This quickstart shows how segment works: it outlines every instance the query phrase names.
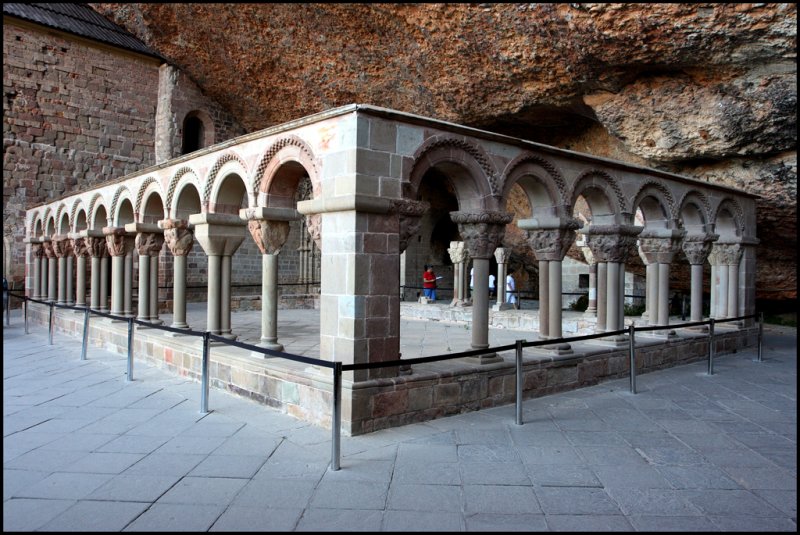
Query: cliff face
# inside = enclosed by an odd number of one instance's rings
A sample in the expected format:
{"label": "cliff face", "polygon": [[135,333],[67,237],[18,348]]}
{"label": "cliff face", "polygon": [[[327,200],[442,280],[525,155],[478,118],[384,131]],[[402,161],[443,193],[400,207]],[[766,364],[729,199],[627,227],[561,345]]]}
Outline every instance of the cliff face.
{"label": "cliff face", "polygon": [[392,108],[653,167],[733,186],[759,195],[759,298],[796,298],[796,6],[790,4],[91,4],[96,10],[126,28],[191,76],[205,92],[231,111],[247,129],[256,130],[354,101]]}

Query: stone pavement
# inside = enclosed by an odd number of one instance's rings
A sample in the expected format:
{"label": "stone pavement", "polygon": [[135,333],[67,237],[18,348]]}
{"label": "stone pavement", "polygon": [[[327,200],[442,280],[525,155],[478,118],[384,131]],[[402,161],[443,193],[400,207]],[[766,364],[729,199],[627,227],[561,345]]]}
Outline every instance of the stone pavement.
{"label": "stone pavement", "polygon": [[[136,361],[133,382],[125,382],[125,357],[92,347],[86,361],[80,361],[80,340],[57,333],[50,347],[45,327],[32,325],[26,336],[17,310],[10,327],[3,325],[3,530],[201,531],[268,530],[461,531],[470,530],[583,531],[796,531],[797,428],[796,421],[796,329],[765,327],[764,362],[754,362],[755,350],[717,357],[714,376],[707,376],[705,361],[637,376],[637,395],[629,394],[627,378],[524,402],[524,425],[515,425],[513,405],[342,439],[341,471],[330,471],[331,433],[270,408],[212,388],[208,414],[200,414],[200,384]],[[435,322],[426,322],[433,338]]]}

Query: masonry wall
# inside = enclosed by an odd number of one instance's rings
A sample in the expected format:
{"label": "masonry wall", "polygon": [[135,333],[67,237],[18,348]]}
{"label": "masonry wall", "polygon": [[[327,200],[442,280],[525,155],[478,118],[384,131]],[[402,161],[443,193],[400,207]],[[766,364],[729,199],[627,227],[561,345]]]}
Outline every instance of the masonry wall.
{"label": "masonry wall", "polygon": [[[3,194],[4,273],[11,283],[23,284],[25,263],[24,226],[25,210],[75,192],[88,189],[156,164],[155,151],[156,120],[159,95],[159,60],[121,50],[7,17],[3,27],[3,143],[4,147]],[[214,142],[221,142],[246,132],[229,113],[202,93],[190,79],[177,71],[167,94],[170,101],[165,121],[172,122],[170,156],[180,155],[183,118],[190,110],[202,110],[214,123]],[[162,267],[165,278],[172,272]]]}

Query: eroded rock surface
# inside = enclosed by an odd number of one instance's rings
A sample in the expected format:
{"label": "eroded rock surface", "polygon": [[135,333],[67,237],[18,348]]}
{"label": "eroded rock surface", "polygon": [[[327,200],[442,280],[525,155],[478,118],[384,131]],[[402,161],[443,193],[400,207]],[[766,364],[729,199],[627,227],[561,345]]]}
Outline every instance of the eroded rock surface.
{"label": "eroded rock surface", "polygon": [[796,5],[788,4],[164,4],[90,4],[97,10],[123,26],[189,74],[211,96],[227,108],[251,131],[356,101],[396,109],[671,171],[739,188],[763,196],[759,203],[759,298],[796,298]]}

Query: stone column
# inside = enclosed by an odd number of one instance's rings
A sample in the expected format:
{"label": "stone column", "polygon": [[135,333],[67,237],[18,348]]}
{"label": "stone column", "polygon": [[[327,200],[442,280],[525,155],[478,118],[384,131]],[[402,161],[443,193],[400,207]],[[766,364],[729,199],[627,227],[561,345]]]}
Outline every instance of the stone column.
{"label": "stone column", "polygon": [[110,313],[114,315],[124,316],[124,285],[125,257],[131,250],[134,244],[134,238],[128,235],[124,227],[105,227],[103,231],[106,237],[106,243],[109,254],[112,259],[112,277],[111,308]]}
{"label": "stone column", "polygon": [[453,264],[454,276],[454,291],[452,300],[450,306],[465,306],[466,302],[464,297],[466,293],[466,289],[468,282],[465,278],[465,265],[468,258],[468,253],[464,242],[460,241],[451,241],[448,251]]}
{"label": "stone column", "polygon": [[713,299],[710,314],[713,318],[718,319],[726,317],[727,311],[727,299],[728,295],[727,282],[728,272],[726,262],[726,244],[716,242],[712,246],[711,251],[708,256],[708,260],[712,267],[712,283],[711,291]]}
{"label": "stone column", "polygon": [[278,341],[278,256],[289,235],[290,227],[290,221],[299,218],[299,214],[294,210],[287,209],[281,210],[260,207],[240,210],[240,216],[248,221],[248,229],[262,256],[261,334],[261,340],[259,345],[268,349],[279,351],[283,351],[284,347]]}
{"label": "stone column", "polygon": [[66,235],[55,235],[51,242],[54,254],[57,259],[57,304],[64,305],[67,303],[67,256],[71,253],[70,249],[71,243]]}
{"label": "stone column", "polygon": [[498,265],[497,292],[497,301],[492,310],[499,311],[514,308],[506,302],[506,288],[507,266],[509,260],[512,252],[511,248],[498,247],[495,251],[494,255]]}
{"label": "stone column", "polygon": [[104,267],[102,259],[107,257],[108,252],[104,237],[100,237],[94,234],[102,234],[98,231],[91,231],[87,231],[86,244],[91,256],[91,268],[90,305],[92,309],[102,311],[106,309],[106,303],[105,299],[107,295],[104,291],[105,287],[103,281],[104,277],[103,272]]}
{"label": "stone column", "polygon": [[57,299],[57,277],[58,273],[57,268],[57,259],[52,239],[48,238],[43,244],[45,255],[47,258],[47,268],[45,273],[47,277],[46,290],[47,300],[55,302]]}
{"label": "stone column", "polygon": [[714,241],[718,239],[718,235],[709,233],[709,234],[685,236],[682,246],[683,250],[691,266],[690,316],[690,322],[702,321],[703,279],[703,266],[708,258]]}
{"label": "stone column", "polygon": [[[642,231],[642,227],[627,225],[592,225],[583,232],[586,236],[586,241],[597,261],[606,263],[606,322],[605,331],[615,331],[623,328],[623,320],[624,286],[621,282],[624,275],[624,265],[631,248],[635,244],[637,235]],[[598,329],[600,326],[600,314],[598,309]],[[598,269],[598,280],[602,277]],[[599,290],[597,299],[600,300],[601,295]],[[614,340],[620,343],[624,340]]]}
{"label": "stone column", "polygon": [[[154,274],[152,258],[155,258],[157,263],[159,254],[164,242],[164,238],[158,225],[150,224],[132,223],[126,225],[126,232],[135,234],[134,242],[139,258],[138,295],[138,314],[137,319],[154,323],[161,323],[157,315],[158,300],[157,285],[157,266]],[[155,293],[153,286],[154,280],[156,284]]]}
{"label": "stone column", "polygon": [[[223,280],[224,273],[223,258],[228,257],[225,262],[230,270],[230,259],[245,238],[245,222],[237,215],[204,213],[191,215],[188,222],[195,227],[195,237],[208,256],[208,287],[207,330],[212,333],[230,338],[235,338],[230,329],[230,272],[227,280]],[[227,299],[227,303],[223,303],[223,299]]]}
{"label": "stone column", "polygon": [[639,255],[646,267],[646,282],[645,287],[646,291],[645,298],[645,310],[641,317],[648,324],[655,325],[657,315],[656,311],[657,304],[653,304],[657,302],[658,286],[658,265],[654,258],[654,252],[646,248],[650,243],[644,243],[640,238],[638,249]]}
{"label": "stone column", "polygon": [[742,256],[742,249],[738,243],[728,243],[726,244],[720,244],[722,251],[722,274],[726,274],[727,284],[727,294],[726,298],[727,304],[727,308],[720,311],[726,316],[730,318],[739,316],[739,304],[738,300],[739,288],[739,266]]}
{"label": "stone column", "polygon": [[[490,259],[497,247],[501,244],[505,231],[505,226],[513,220],[513,214],[502,212],[473,212],[462,211],[450,213],[452,220],[458,225],[459,231],[473,260],[474,276],[473,304],[472,313],[472,339],[471,348],[476,349],[484,349],[489,347],[488,338],[488,282]],[[478,356],[480,364],[503,360],[495,354]]]}
{"label": "stone column", "polygon": [[595,317],[597,314],[597,289],[598,267],[590,248],[585,246],[585,242],[580,248],[587,263],[589,268],[588,306],[584,314],[586,316]]}
{"label": "stone column", "polygon": [[607,271],[607,262],[597,262],[597,313],[596,332],[605,332],[607,324],[607,298],[608,294],[607,287],[607,282],[608,278]]}
{"label": "stone column", "polygon": [[[546,224],[538,222],[534,224],[528,220],[519,221],[518,226],[528,231],[528,240],[532,250],[539,261],[540,311],[539,317],[540,333],[541,338],[545,339],[549,338],[556,339],[562,338],[562,261],[577,236],[575,232],[582,224],[576,219],[561,217]],[[556,347],[548,348],[563,352],[570,350],[569,344],[562,344]]]}
{"label": "stone column", "polygon": [[193,230],[187,221],[178,219],[172,220],[161,220],[157,225],[164,230],[164,240],[173,256],[173,322],[171,327],[185,329],[190,328],[186,321],[186,259],[193,246],[194,240]]}
{"label": "stone column", "polygon": [[124,269],[123,314],[127,317],[134,317],[132,301],[133,277],[133,258],[132,249],[127,252],[124,258]]}
{"label": "stone column", "polygon": [[41,290],[41,268],[44,256],[44,251],[41,243],[31,241],[31,251],[34,259],[33,264],[33,293],[32,297],[35,299],[42,299]]}
{"label": "stone column", "polygon": [[[673,261],[676,253],[680,250],[681,244],[685,231],[681,229],[660,229],[656,231],[645,231],[638,237],[639,253],[648,266],[648,271],[651,265],[657,265],[651,277],[656,279],[655,284],[648,280],[648,295],[655,287],[655,296],[649,299],[650,306],[649,313],[649,323],[654,325],[663,326],[669,325],[669,309],[670,305],[669,292],[669,283],[670,265]],[[655,335],[674,334],[674,331],[651,331]]]}
{"label": "stone column", "polygon": [[72,238],[72,246],[74,254],[76,258],[76,295],[75,306],[86,306],[87,263],[86,259],[90,256],[91,252],[88,246],[87,238],[76,233]]}

